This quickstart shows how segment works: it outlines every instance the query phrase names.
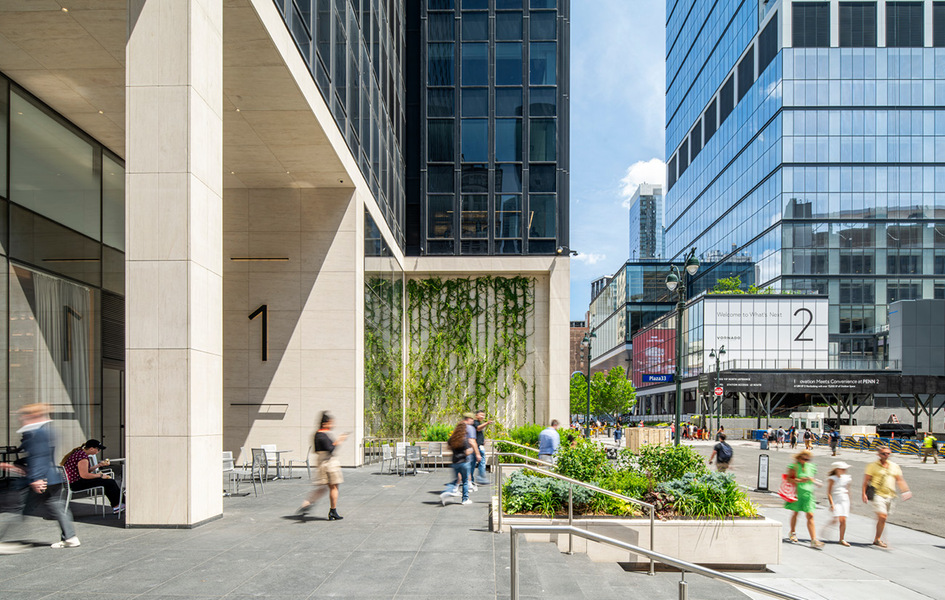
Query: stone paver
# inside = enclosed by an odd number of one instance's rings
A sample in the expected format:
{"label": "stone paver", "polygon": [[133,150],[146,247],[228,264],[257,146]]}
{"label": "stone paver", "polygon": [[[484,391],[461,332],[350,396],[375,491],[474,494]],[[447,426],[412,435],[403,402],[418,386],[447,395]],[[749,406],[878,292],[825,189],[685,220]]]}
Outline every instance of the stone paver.
{"label": "stone paver", "polygon": [[[0,556],[0,598],[13,600],[87,598],[107,600],[142,599],[259,599],[302,600],[318,598],[401,599],[429,600],[456,597],[473,600],[505,600],[509,594],[509,537],[488,532],[489,485],[472,494],[475,504],[441,506],[438,493],[449,475],[445,468],[431,474],[403,477],[381,475],[370,468],[346,471],[339,509],[345,520],[328,523],[325,499],[303,522],[292,514],[310,487],[297,479],[267,484],[265,495],[225,499],[225,517],[193,530],[157,530],[123,529],[117,520],[91,517],[91,506],[74,503],[82,547],[59,551],[37,545],[55,540],[56,523],[32,518],[36,549],[20,555]],[[943,598],[934,584],[933,571],[941,562],[945,540],[898,527],[890,536],[896,550],[888,552],[867,548],[846,549],[832,544],[822,554],[801,546],[785,544],[784,565],[772,566],[770,573],[745,575],[811,599],[861,597],[864,589],[895,592],[897,598]],[[629,597],[676,598],[678,574],[625,572],[616,564],[591,563],[584,555],[565,556],[549,544],[522,544],[520,559],[523,598],[616,600]],[[689,598],[749,597],[721,582],[690,575]],[[851,534],[862,537],[861,529],[870,523],[851,525]],[[775,508],[772,517],[784,520]]]}

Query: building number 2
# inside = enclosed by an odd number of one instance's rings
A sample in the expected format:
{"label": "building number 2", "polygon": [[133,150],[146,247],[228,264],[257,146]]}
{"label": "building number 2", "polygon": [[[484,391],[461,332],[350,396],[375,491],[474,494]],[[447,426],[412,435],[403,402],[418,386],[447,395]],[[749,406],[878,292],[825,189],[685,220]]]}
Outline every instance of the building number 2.
{"label": "building number 2", "polygon": [[794,313],[794,317],[804,312],[806,315],[806,321],[798,334],[794,339],[801,342],[808,341],[815,341],[811,338],[807,337],[803,337],[813,320],[813,316],[812,311],[806,308],[799,308]]}
{"label": "building number 2", "polygon": [[261,324],[261,361],[267,361],[268,357],[268,308],[266,304],[263,304],[248,316],[249,320],[253,320],[258,316],[262,315]]}

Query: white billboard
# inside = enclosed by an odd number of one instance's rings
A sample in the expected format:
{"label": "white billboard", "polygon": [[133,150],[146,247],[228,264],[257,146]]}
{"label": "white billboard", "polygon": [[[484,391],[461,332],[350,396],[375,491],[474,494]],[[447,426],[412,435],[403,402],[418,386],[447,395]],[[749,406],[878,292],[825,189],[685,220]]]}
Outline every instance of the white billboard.
{"label": "white billboard", "polygon": [[705,371],[715,371],[715,360],[709,357],[710,351],[725,346],[726,353],[722,358],[723,368],[768,369],[828,369],[828,298],[811,298],[775,296],[769,298],[756,296],[741,298],[729,297],[714,298],[709,294],[704,300],[704,338]]}

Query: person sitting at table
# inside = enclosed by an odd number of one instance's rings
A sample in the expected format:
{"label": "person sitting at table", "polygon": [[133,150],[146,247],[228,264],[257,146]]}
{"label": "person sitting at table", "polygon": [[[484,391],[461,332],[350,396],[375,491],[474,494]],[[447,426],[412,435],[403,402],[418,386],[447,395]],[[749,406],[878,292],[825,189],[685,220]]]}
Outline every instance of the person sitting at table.
{"label": "person sitting at table", "polygon": [[121,500],[121,491],[119,486],[110,475],[98,472],[102,468],[106,467],[110,464],[107,459],[93,465],[91,458],[106,448],[101,442],[95,439],[90,439],[84,444],[72,450],[65,456],[60,464],[64,467],[70,488],[74,492],[100,487],[104,488],[104,493],[112,507],[114,513],[118,513],[125,508]]}

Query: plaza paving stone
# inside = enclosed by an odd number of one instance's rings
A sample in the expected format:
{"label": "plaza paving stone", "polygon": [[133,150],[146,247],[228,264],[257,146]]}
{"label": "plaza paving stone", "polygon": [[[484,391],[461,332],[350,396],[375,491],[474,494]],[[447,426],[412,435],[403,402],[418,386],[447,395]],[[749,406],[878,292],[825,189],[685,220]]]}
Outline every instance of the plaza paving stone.
{"label": "plaza paving stone", "polygon": [[[441,506],[438,494],[449,475],[446,469],[415,476],[381,475],[372,467],[346,470],[339,508],[344,521],[327,522],[327,502],[323,499],[304,521],[292,514],[310,488],[301,479],[267,483],[265,495],[224,498],[224,517],[195,529],[124,529],[118,519],[94,517],[85,501],[73,503],[82,547],[55,551],[39,544],[54,541],[58,532],[54,522],[31,517],[31,532],[38,546],[25,554],[0,557],[0,598],[7,600],[94,598],[101,600],[148,599],[244,600],[264,598],[302,600],[314,598],[401,599],[429,600],[456,597],[472,600],[503,600],[509,598],[509,535],[495,535],[488,530],[489,485],[471,494],[474,504]],[[943,539],[907,530],[910,537],[895,531],[896,552],[887,553],[871,549],[830,547],[821,554],[800,546],[786,545],[784,565],[772,566],[770,573],[744,575],[812,599],[861,597],[865,590],[896,592],[896,598],[940,598],[931,578],[936,564],[941,564]],[[520,553],[521,591],[524,598],[606,600],[631,597],[676,598],[678,574],[626,572],[615,564],[592,563],[584,555],[564,556],[552,544],[524,543]],[[720,582],[690,575],[690,599],[757,597]],[[910,572],[920,574],[913,586],[902,587]],[[901,562],[902,573],[895,574],[890,556]]]}

